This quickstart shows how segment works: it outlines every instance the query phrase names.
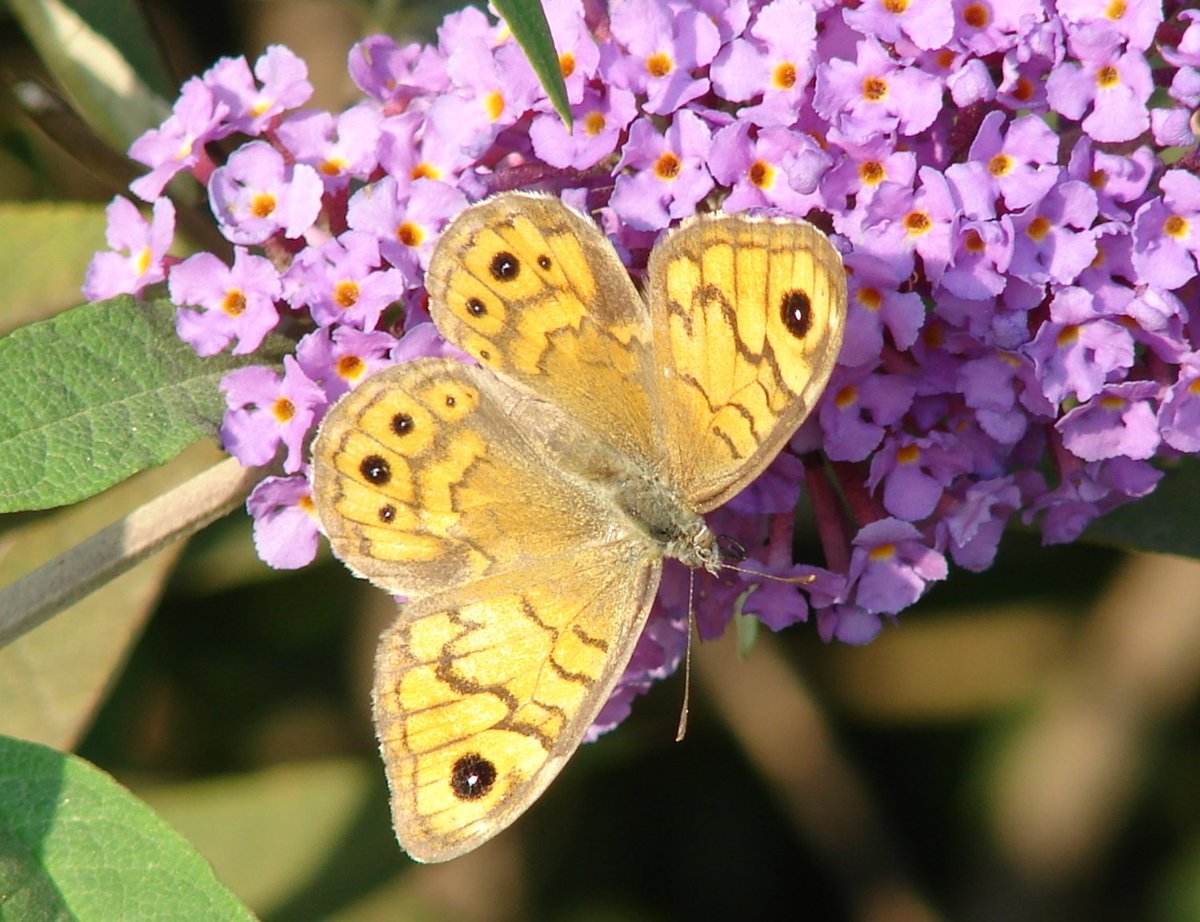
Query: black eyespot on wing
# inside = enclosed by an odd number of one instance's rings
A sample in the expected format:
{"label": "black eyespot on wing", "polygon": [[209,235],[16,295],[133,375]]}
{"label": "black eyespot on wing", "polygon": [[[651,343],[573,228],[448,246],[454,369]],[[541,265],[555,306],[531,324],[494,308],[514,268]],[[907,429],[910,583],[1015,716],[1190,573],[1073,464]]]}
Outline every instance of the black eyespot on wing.
{"label": "black eyespot on wing", "polygon": [[414,423],[412,416],[407,413],[401,412],[396,414],[392,417],[391,424],[391,428],[394,434],[402,437],[407,435],[413,431]]}
{"label": "black eyespot on wing", "polygon": [[811,301],[807,293],[798,289],[793,289],[784,294],[780,303],[781,318],[784,325],[792,335],[799,339],[804,338],[808,333],[812,324],[812,308]]}
{"label": "black eyespot on wing", "polygon": [[514,255],[505,251],[501,251],[492,258],[489,268],[492,275],[497,281],[511,281],[516,279],[520,272],[520,263]]}
{"label": "black eyespot on wing", "polygon": [[454,795],[461,800],[476,800],[486,795],[491,789],[497,778],[497,772],[495,764],[478,753],[469,753],[460,757],[454,764],[451,771],[450,784]]}
{"label": "black eyespot on wing", "polygon": [[365,457],[361,462],[359,468],[361,474],[369,483],[379,486],[385,485],[390,481],[392,474],[388,462],[380,456],[372,454]]}
{"label": "black eyespot on wing", "polygon": [[378,509],[378,519],[384,524],[389,524],[395,519],[396,510],[394,506],[390,504],[386,504]]}
{"label": "black eyespot on wing", "polygon": [[537,261],[540,268],[544,271],[549,270],[552,264],[550,258],[543,254],[539,256]]}
{"label": "black eyespot on wing", "polygon": [[466,303],[466,308],[471,315],[477,317],[483,316],[487,313],[487,309],[484,303],[478,298],[472,297]]}
{"label": "black eyespot on wing", "polygon": [[447,395],[445,399],[445,405],[450,408],[453,408],[457,402],[455,396],[451,395]]}

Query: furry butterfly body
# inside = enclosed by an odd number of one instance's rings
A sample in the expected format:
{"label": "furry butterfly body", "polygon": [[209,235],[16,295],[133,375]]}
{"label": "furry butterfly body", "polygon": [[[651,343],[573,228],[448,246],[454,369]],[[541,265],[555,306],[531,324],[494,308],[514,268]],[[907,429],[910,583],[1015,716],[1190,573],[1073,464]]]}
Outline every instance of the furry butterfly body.
{"label": "furry butterfly body", "polygon": [[837,252],[819,230],[805,222],[718,215],[695,219],[662,238],[650,255],[645,298],[635,289],[611,245],[591,221],[552,198],[508,192],[467,209],[446,229],[426,274],[432,315],[440,332],[479,363],[428,357],[392,367],[366,380],[331,409],[313,446],[314,501],[333,550],[353,571],[406,600],[396,624],[382,637],[376,668],[374,714],[392,794],[393,819],[401,844],[418,861],[444,861],[478,846],[512,822],[538,797],[577,747],[627,665],[657,590],[664,556],[715,572],[722,559],[702,514],[724,503],[763,471],[808,414],[829,377],[840,347],[846,312],[845,276]]}

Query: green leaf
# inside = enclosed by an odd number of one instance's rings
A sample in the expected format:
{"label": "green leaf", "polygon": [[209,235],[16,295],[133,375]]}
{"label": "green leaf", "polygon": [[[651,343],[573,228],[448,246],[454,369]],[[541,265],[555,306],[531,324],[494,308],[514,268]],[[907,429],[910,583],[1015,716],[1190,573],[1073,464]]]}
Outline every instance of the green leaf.
{"label": "green leaf", "polygon": [[49,320],[21,328],[0,340],[0,512],[47,508],[85,499],[141,470],[166,462],[196,440],[215,434],[225,407],[218,383],[226,372],[245,365],[268,363],[284,349],[282,341],[270,340],[270,355],[200,357],[174,333],[174,307],[166,300],[140,304],[128,296],[79,307]]}
{"label": "green leaf", "polygon": [[0,736],[0,915],[7,919],[72,920],[130,919],[249,920],[254,916],[216,878],[210,865],[177,833],[112,778],[82,760],[33,743]]}
{"label": "green leaf", "polygon": [[574,127],[559,59],[541,3],[537,0],[494,0],[493,5],[506,22],[515,39],[523,50],[556,111],[569,131]]}
{"label": "green leaf", "polygon": [[744,613],[745,604],[758,587],[752,586],[739,595],[734,605],[733,620],[736,638],[737,651],[740,658],[747,658],[758,640],[760,622],[757,617]]}
{"label": "green leaf", "polygon": [[1083,535],[1084,539],[1108,546],[1200,558],[1200,530],[1195,527],[1200,518],[1200,459],[1187,457],[1181,459],[1169,469],[1151,495],[1120,507],[1091,524]]}
{"label": "green leaf", "polygon": [[[75,10],[59,0],[10,0],[7,7],[14,14],[48,70],[72,99],[78,113],[104,141],[117,150],[124,150],[146,130],[162,123],[171,111],[166,102],[149,88],[109,38],[96,29]],[[111,15],[119,17],[119,7]]]}
{"label": "green leaf", "polygon": [[65,5],[71,9],[97,33],[105,38],[129,64],[136,73],[159,95],[173,97],[178,87],[178,80],[172,73],[163,57],[163,45],[156,30],[148,24],[145,6],[136,0],[65,0]]}

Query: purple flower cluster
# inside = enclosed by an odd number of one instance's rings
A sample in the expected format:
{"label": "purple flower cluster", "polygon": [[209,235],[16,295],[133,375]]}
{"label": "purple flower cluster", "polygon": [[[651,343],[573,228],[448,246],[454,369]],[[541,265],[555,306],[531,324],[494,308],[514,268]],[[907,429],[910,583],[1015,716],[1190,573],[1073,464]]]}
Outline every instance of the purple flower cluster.
{"label": "purple flower cluster", "polygon": [[[388,363],[445,350],[423,308],[423,272],[440,229],[467,203],[510,188],[546,189],[595,216],[637,273],[659,231],[702,208],[754,209],[807,217],[827,228],[844,254],[850,282],[850,315],[842,358],[820,407],[765,476],[711,518],[714,528],[753,549],[750,569],[813,580],[803,588],[733,575],[697,581],[696,611],[703,637],[719,634],[735,609],[777,629],[814,615],[822,637],[863,643],[956,564],[977,571],[990,566],[1006,523],[1015,515],[1040,528],[1047,542],[1071,542],[1097,515],[1153,490],[1162,472],[1150,462],[1200,450],[1200,359],[1193,321],[1200,298],[1200,154],[1200,13],[1172,0],[866,0],[850,6],[823,0],[616,0],[607,14],[577,0],[546,3],[576,127],[568,134],[508,32],[474,8],[447,17],[435,45],[402,47],[380,35],[357,44],[348,65],[364,99],[339,115],[301,108],[311,93],[302,61],[275,46],[250,69],[243,59],[224,60],[185,86],[169,120],[134,143],[131,155],[150,169],[131,189],[154,208],[150,223],[124,198],[110,206],[110,252],[96,256],[84,291],[95,299],[165,281],[179,309],[178,332],[202,354],[253,352],[284,317],[300,341],[280,372],[250,367],[227,376],[226,447],[249,466],[283,456],[284,476],[264,479],[249,501],[260,554],[275,567],[309,562],[317,544],[303,446],[328,404],[365,375]],[[617,722],[636,692],[675,667],[684,644],[688,578],[671,569],[623,687],[596,726]],[[175,212],[162,190],[180,172],[201,181],[233,260],[202,252],[178,263],[166,255]],[[825,552],[825,568],[792,565],[792,512],[805,485]]]}

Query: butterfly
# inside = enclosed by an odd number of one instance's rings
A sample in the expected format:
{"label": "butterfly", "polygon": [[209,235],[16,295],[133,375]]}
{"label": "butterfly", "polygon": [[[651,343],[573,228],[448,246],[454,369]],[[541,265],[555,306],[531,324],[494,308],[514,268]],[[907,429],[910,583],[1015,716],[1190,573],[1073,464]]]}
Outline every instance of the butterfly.
{"label": "butterfly", "polygon": [[393,366],[364,380],[329,410],[312,447],[312,499],[333,551],[352,571],[404,600],[397,620],[380,640],[372,706],[391,793],[393,821],[402,847],[418,861],[444,861],[475,848],[509,825],[535,801],[575,751],[630,659],[656,594],[664,557],[715,573],[722,565],[722,548],[702,517],[744,488],[770,463],[812,409],[836,364],[846,319],[846,278],[839,253],[820,230],[805,221],[716,214],[698,217],[664,235],[651,252],[643,297],[597,224],[553,197],[515,192],[498,195],[461,211],[437,243],[427,274],[430,312],[441,335],[476,361],[427,356]]}

